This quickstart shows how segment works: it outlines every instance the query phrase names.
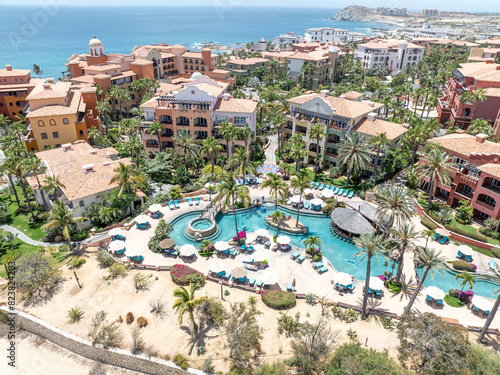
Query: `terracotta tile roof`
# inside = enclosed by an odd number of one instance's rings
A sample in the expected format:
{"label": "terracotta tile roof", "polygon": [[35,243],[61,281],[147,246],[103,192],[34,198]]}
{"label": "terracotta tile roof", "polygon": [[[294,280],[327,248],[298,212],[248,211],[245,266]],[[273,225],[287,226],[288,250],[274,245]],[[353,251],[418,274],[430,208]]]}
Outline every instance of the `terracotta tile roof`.
{"label": "terracotta tile roof", "polygon": [[203,58],[201,52],[195,52],[187,51],[183,53],[180,55],[184,58],[196,58],[200,59]]}
{"label": "terracotta tile roof", "polygon": [[158,102],[156,98],[152,98],[139,106],[141,107],[139,108],[157,108],[158,106]]}
{"label": "terracotta tile roof", "polygon": [[94,83],[94,77],[96,76],[88,75],[84,75],[82,76],[71,78],[71,80],[75,83]]}
{"label": "terracotta tile roof", "polygon": [[137,74],[131,70],[127,71],[125,71],[120,73],[120,74],[114,75],[110,78],[113,80],[121,78],[123,78],[137,76]]}
{"label": "terracotta tile roof", "polygon": [[238,59],[232,59],[227,63],[230,63],[240,65],[252,65],[260,63],[265,63],[269,60],[268,59],[255,57],[256,58]]}
{"label": "terracotta tile roof", "polygon": [[47,105],[37,109],[29,112],[26,116],[26,118],[41,117],[61,115],[66,115],[75,114],[79,111],[84,112],[85,110],[85,103],[81,99],[81,93],[78,91],[71,91],[68,102],[66,106],[60,105]]}
{"label": "terracotta tile roof", "polygon": [[356,100],[362,98],[363,96],[363,94],[356,91],[350,91],[341,95],[341,97],[343,97],[346,99],[352,100]]}
{"label": "terracotta tile roof", "polygon": [[404,134],[409,130],[407,124],[403,124],[403,125],[383,120],[377,119],[371,122],[368,118],[364,118],[355,125],[352,129],[354,131],[365,134],[371,136],[376,136],[382,133],[386,133],[387,138],[392,140],[399,137]]}
{"label": "terracotta tile roof", "polygon": [[264,57],[288,57],[294,54],[294,52],[292,51],[286,51],[276,52],[264,51],[260,54]]}
{"label": "terracotta tile roof", "polygon": [[140,48],[133,50],[132,54],[136,56],[137,57],[146,57],[150,51],[152,49],[148,47],[140,47]]}
{"label": "terracotta tile roof", "polygon": [[105,74],[97,74],[93,76],[95,80],[96,79],[106,79],[111,78],[111,75]]}
{"label": "terracotta tile roof", "polygon": [[497,164],[490,163],[482,165],[481,165],[477,167],[478,169],[495,177],[500,178],[500,164]]}
{"label": "terracotta tile roof", "polygon": [[220,87],[216,86],[206,83],[198,83],[200,84],[189,85],[191,86],[187,86],[183,89],[187,89],[190,87],[194,86],[205,92],[213,97],[217,97],[218,96],[224,91],[224,87]]}
{"label": "terracotta tile roof", "polygon": [[[115,174],[114,169],[118,167],[120,162],[128,165],[133,164],[129,158],[116,160],[112,160],[106,156],[106,152],[110,155],[116,155],[117,151],[111,148],[103,149],[94,149],[89,144],[85,143],[72,144],[71,150],[66,151],[62,148],[37,152],[36,155],[39,159],[46,162],[48,166],[47,172],[58,177],[65,186],[62,190],[67,199],[71,201],[107,191],[119,186],[115,183],[110,185],[110,181]],[[91,164],[94,166],[94,171],[86,173],[82,167]],[[37,186],[35,178],[28,178],[28,181],[33,188]],[[93,150],[97,151],[94,155],[89,152]],[[38,178],[42,180],[46,177],[43,175]],[[105,162],[109,162],[109,165],[104,165]]]}
{"label": "terracotta tile roof", "polygon": [[168,94],[172,92],[172,91],[179,90],[182,88],[180,85],[178,85],[166,83],[160,81],[159,83],[159,87],[157,91],[157,94]]}
{"label": "terracotta tile roof", "polygon": [[256,110],[258,102],[248,99],[236,99],[232,97],[228,100],[219,99],[216,104],[214,111],[224,112],[241,113],[252,113]]}
{"label": "terracotta tile roof", "polygon": [[496,88],[490,87],[485,89],[485,96],[492,97],[500,97],[500,88]]}
{"label": "terracotta tile roof", "polygon": [[215,69],[211,71],[213,72],[211,73],[223,74],[227,74],[231,72],[229,70],[221,69]]}
{"label": "terracotta tile roof", "polygon": [[167,52],[160,52],[160,54],[162,58],[166,58],[175,57],[175,55],[171,53]]}
{"label": "terracotta tile roof", "polygon": [[130,63],[133,65],[152,65],[153,63],[153,61],[140,59],[136,59],[138,60],[134,60]]}
{"label": "terracotta tile roof", "polygon": [[[359,43],[358,47],[362,47],[376,49],[389,49],[398,48],[400,42],[403,42],[403,40],[393,39],[385,39],[381,40],[373,40],[366,43],[360,44]],[[407,48],[416,49],[424,49],[424,47],[413,43],[408,43]]]}
{"label": "terracotta tile roof", "polygon": [[52,99],[58,98],[62,98],[66,97],[70,89],[71,83],[69,82],[57,82],[50,85],[47,90],[42,83],[42,85],[37,85],[27,97],[27,100]]}
{"label": "terracotta tile roof", "polygon": [[468,157],[472,154],[496,154],[500,155],[500,144],[492,142],[487,140],[482,143],[476,141],[476,137],[468,134],[451,134],[431,139],[428,142],[434,142],[451,151]]}
{"label": "terracotta tile roof", "polygon": [[6,70],[8,69],[0,69],[0,77],[6,78],[11,77],[25,76],[29,74],[30,74],[31,71],[30,70],[18,69]]}
{"label": "terracotta tile roof", "polygon": [[500,64],[474,63],[463,63],[457,70],[461,73],[466,77],[471,77],[479,81],[500,82]]}
{"label": "terracotta tile roof", "polygon": [[87,70],[92,71],[106,71],[114,69],[121,69],[121,66],[117,64],[105,64],[101,65],[94,65],[87,67]]}

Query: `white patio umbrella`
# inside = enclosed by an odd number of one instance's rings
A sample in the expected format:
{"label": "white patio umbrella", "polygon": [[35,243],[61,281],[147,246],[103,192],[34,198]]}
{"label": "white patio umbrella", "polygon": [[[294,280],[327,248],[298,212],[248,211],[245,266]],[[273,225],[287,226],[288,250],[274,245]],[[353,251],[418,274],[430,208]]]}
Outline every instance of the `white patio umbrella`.
{"label": "white patio umbrella", "polygon": [[467,256],[472,256],[473,254],[473,249],[470,247],[464,244],[463,244],[459,246],[458,249],[461,253]]}
{"label": "white patio umbrella", "polygon": [[295,195],[289,200],[293,203],[298,203],[302,200],[301,199],[300,195]]}
{"label": "white patio umbrella", "polygon": [[251,174],[248,174],[244,177],[247,179],[254,179],[255,177],[255,175],[254,175],[250,173]]}
{"label": "white patio umbrella", "polygon": [[322,205],[324,203],[323,200],[316,198],[314,200],[313,198],[310,202],[314,205],[316,206],[317,205]]}
{"label": "white patio umbrella", "polygon": [[114,228],[107,233],[111,236],[115,236],[120,234],[124,231],[120,228]]}
{"label": "white patio umbrella", "polygon": [[438,300],[442,300],[445,296],[445,294],[440,288],[433,286],[428,286],[425,291],[427,295],[434,299]]}
{"label": "white patio umbrella", "polygon": [[214,261],[209,264],[209,271],[212,272],[217,273],[221,272],[225,270],[225,264],[219,261]]}
{"label": "white patio umbrella", "polygon": [[157,212],[161,210],[162,206],[159,204],[154,204],[150,206],[149,207],[149,211],[152,212]]}
{"label": "white patio umbrella", "polygon": [[186,257],[194,255],[196,251],[196,248],[191,244],[184,244],[180,249],[180,255],[182,256],[186,256]]}
{"label": "white patio umbrella", "polygon": [[218,184],[215,182],[209,182],[204,185],[206,189],[207,188],[211,186],[214,187]]}
{"label": "white patio umbrella", "polygon": [[136,223],[141,224],[145,224],[149,222],[150,218],[148,216],[144,215],[140,215],[135,218]]}
{"label": "white patio umbrella", "polygon": [[371,276],[373,277],[370,277],[369,285],[370,289],[375,290],[382,290],[384,287],[384,283],[380,278]]}
{"label": "white patio umbrella", "polygon": [[491,311],[492,307],[492,303],[483,297],[476,295],[474,295],[471,301],[474,306],[479,309],[483,311]]}
{"label": "white patio umbrella", "polygon": [[243,263],[253,263],[255,260],[253,256],[246,256],[241,259],[242,264]]}
{"label": "white patio umbrella", "polygon": [[313,190],[309,188],[307,188],[304,190],[304,194],[307,195],[313,194]]}
{"label": "white patio umbrella", "polygon": [[125,249],[125,242],[123,241],[112,241],[109,245],[109,250],[113,251],[117,251]]}
{"label": "white patio umbrella", "polygon": [[329,190],[324,190],[321,192],[322,196],[326,198],[330,198],[333,197],[334,194],[332,190],[328,189]]}
{"label": "white patio umbrella", "polygon": [[260,228],[255,231],[256,234],[260,236],[265,236],[269,235],[269,231],[268,230],[264,228]]}
{"label": "white patio umbrella", "polygon": [[214,245],[215,249],[221,251],[227,250],[229,247],[228,243],[223,241],[217,241]]}
{"label": "white patio umbrella", "polygon": [[267,271],[263,273],[261,280],[263,281],[264,285],[271,285],[276,284],[279,280],[279,274],[273,271]]}
{"label": "white patio umbrella", "polygon": [[335,277],[335,281],[339,284],[343,286],[346,286],[352,283],[352,277],[348,274],[344,272],[339,272]]}
{"label": "white patio umbrella", "polygon": [[129,257],[136,257],[142,254],[138,248],[128,248],[130,249],[126,249],[125,255]]}
{"label": "white patio umbrella", "polygon": [[277,242],[278,243],[284,245],[289,244],[291,241],[290,237],[286,236],[278,236],[276,240]]}

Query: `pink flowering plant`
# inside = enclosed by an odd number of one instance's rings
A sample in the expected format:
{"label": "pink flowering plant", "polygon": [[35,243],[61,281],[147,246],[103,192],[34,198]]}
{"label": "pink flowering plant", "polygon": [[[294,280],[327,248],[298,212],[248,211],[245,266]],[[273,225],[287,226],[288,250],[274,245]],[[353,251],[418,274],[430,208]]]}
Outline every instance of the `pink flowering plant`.
{"label": "pink flowering plant", "polygon": [[186,265],[182,264],[175,264],[170,270],[170,272],[173,282],[178,285],[182,285],[184,286],[189,285],[189,275],[196,274],[202,274],[202,273]]}

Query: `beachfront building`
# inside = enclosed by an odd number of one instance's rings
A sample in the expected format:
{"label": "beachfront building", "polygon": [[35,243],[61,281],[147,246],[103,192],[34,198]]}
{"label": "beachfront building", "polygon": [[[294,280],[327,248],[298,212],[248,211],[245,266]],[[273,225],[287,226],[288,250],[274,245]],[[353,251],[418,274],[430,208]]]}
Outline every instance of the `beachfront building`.
{"label": "beachfront building", "polygon": [[293,32],[287,32],[289,33],[279,35],[279,36],[274,37],[273,42],[273,44],[277,46],[282,45],[290,45],[302,42],[304,38],[300,35],[295,35],[295,33]]}
{"label": "beachfront building", "polygon": [[[336,47],[328,46],[323,46],[325,47],[318,48],[310,52],[303,52],[297,51],[292,55],[288,57],[287,78],[298,83],[306,81],[305,85],[313,90],[318,89],[320,85],[326,85],[331,78],[335,73],[337,68],[339,56],[339,51]],[[304,73],[303,70],[303,66],[312,62],[314,68],[312,72]]]}
{"label": "beachfront building", "polygon": [[239,74],[244,76],[249,75],[249,72],[265,66],[268,60],[267,58],[255,57],[243,59],[237,58],[232,57],[226,64],[227,69],[231,71],[236,74]]}
{"label": "beachfront building", "polygon": [[13,69],[11,65],[6,65],[6,69],[0,69],[0,114],[1,114],[13,121],[19,121],[18,115],[23,113],[23,111],[27,103],[26,100],[27,95],[33,90],[36,85],[44,82],[44,79],[32,78],[30,70],[20,69]]}
{"label": "beachfront building", "polygon": [[424,36],[423,37],[419,37],[411,39],[411,43],[413,43],[421,46],[425,46],[428,50],[435,46],[439,46],[444,51],[448,50],[454,47],[461,49],[464,49],[470,52],[474,48],[479,46],[479,44],[465,41],[461,40],[457,40],[444,37],[441,38]]}
{"label": "beachfront building", "polygon": [[[500,64],[493,64],[491,60],[486,62],[468,63],[461,64],[459,68],[453,70],[452,75],[448,83],[444,86],[442,94],[439,96],[437,109],[439,122],[443,124],[452,122],[457,126],[463,129],[467,129],[469,125],[474,118],[481,118],[486,120],[493,124],[499,115],[500,107]],[[485,89],[486,100],[482,102],[478,101],[474,103],[470,102],[461,102],[461,98],[465,92],[473,92],[479,88]],[[495,135],[500,135],[500,128],[495,128]]]}
{"label": "beachfront building", "polygon": [[487,47],[481,48],[477,47],[471,49],[469,59],[468,57],[468,62],[483,62],[492,61],[490,62],[500,61],[500,48]]}
{"label": "beachfront building", "polygon": [[[174,146],[173,137],[181,130],[186,130],[195,136],[197,142],[201,143],[206,137],[215,136],[223,147],[223,153],[226,153],[227,142],[218,134],[218,127],[222,121],[226,121],[240,127],[247,124],[255,135],[256,127],[256,121],[257,101],[246,99],[234,99],[227,91],[228,83],[216,81],[199,73],[194,73],[190,81],[181,85],[178,89],[173,91],[169,94],[159,95],[140,106],[144,112],[145,120],[142,125],[141,136],[147,151],[160,151]],[[160,145],[158,141],[158,135],[148,133],[148,127],[154,120],[162,125],[160,136]],[[230,142],[234,149],[229,152],[230,156],[236,147],[245,146],[244,141],[236,139]]]}
{"label": "beachfront building", "polygon": [[[378,115],[383,112],[384,104],[362,100],[362,94],[354,92],[347,93],[342,97],[336,97],[330,96],[328,90],[322,90],[320,94],[312,93],[288,99],[291,107],[285,116],[285,125],[282,133],[285,141],[295,134],[301,134],[309,150],[303,161],[313,164],[318,157],[320,164],[324,169],[335,165],[339,146],[343,139],[355,132],[360,133],[366,140],[384,132],[391,141],[387,148],[394,149],[398,146],[403,136],[408,130],[406,126],[378,119]],[[316,123],[323,124],[326,135],[317,145],[315,139],[310,136],[311,126]],[[364,172],[369,175],[373,170],[373,164]]]}
{"label": "beachfront building", "polygon": [[349,35],[349,31],[344,29],[336,28],[324,27],[319,28],[314,28],[306,29],[304,36],[304,41],[309,43],[310,42],[328,43],[335,42],[346,42],[350,40]]}
{"label": "beachfront building", "polygon": [[403,28],[402,30],[399,30],[402,34],[409,38],[425,37],[440,38],[461,39],[464,33],[463,31],[452,28],[447,28],[435,27],[429,24],[425,23],[424,24],[414,25],[410,27]]}
{"label": "beachfront building", "polygon": [[[428,140],[443,147],[444,151],[451,157],[454,164],[452,171],[452,181],[450,185],[438,184],[435,188],[436,197],[445,199],[449,206],[456,207],[461,200],[467,200],[474,209],[474,215],[484,220],[489,217],[500,219],[500,144],[486,140],[488,136],[481,134],[474,136],[467,134],[451,134]],[[428,180],[421,187],[427,191]]]}
{"label": "beachfront building", "polygon": [[487,44],[489,48],[490,47],[495,48],[500,48],[500,37],[496,37],[496,38],[485,39],[476,41],[477,43],[482,44]]}
{"label": "beachfront building", "polygon": [[[116,175],[115,169],[122,163],[129,165],[133,164],[129,158],[118,159],[118,151],[111,147],[100,149],[94,148],[84,141],[64,144],[59,148],[34,153],[41,161],[42,165],[46,168],[44,173],[38,175],[38,180],[42,181],[48,176],[57,177],[64,186],[57,192],[55,197],[50,193],[43,191],[45,201],[51,208],[57,200],[61,200],[65,205],[74,210],[75,216],[85,216],[85,211],[88,207],[97,202],[99,194],[118,188],[118,183],[111,183],[111,179]],[[32,176],[27,178],[28,182],[33,190],[38,203],[43,204],[40,187],[36,178]],[[138,194],[143,197],[142,193]]]}
{"label": "beachfront building", "polygon": [[95,88],[74,86],[69,82],[55,82],[51,79],[47,79],[44,83],[36,86],[26,98],[25,116],[27,123],[28,132],[25,141],[28,150],[35,151],[45,150],[50,147],[55,148],[67,143],[72,143],[79,140],[87,141],[87,131],[92,125],[100,129],[99,119],[91,109],[87,110],[87,102],[95,102]]}
{"label": "beachfront building", "polygon": [[425,48],[421,46],[401,40],[393,39],[374,40],[367,43],[359,44],[356,49],[354,55],[354,60],[360,60],[363,66],[367,70],[373,70],[382,67],[387,67],[391,75],[395,75],[411,64],[415,66],[423,59]]}

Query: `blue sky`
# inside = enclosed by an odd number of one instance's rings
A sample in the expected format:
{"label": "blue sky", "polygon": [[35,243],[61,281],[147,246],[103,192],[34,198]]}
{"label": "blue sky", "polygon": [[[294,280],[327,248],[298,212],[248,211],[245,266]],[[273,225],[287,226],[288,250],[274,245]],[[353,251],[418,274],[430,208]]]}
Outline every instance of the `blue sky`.
{"label": "blue sky", "polygon": [[[352,4],[362,5],[372,7],[382,6],[397,7],[405,7],[411,10],[413,9],[420,10],[426,8],[443,10],[500,12],[500,3],[496,0],[475,0],[473,8],[470,2],[451,0],[441,0],[438,2],[434,0],[419,0],[417,9],[414,1],[402,0],[377,1],[375,0],[361,0],[354,2],[346,0],[280,0],[253,0],[249,1],[239,0],[189,0],[190,6],[222,6],[227,5],[232,7],[239,6],[270,6],[317,7],[337,9]],[[52,4],[57,3],[62,5],[85,6],[160,6],[182,5],[183,1],[166,0],[168,1],[154,0],[43,0],[0,0],[0,5],[8,5],[43,6],[43,4]]]}

